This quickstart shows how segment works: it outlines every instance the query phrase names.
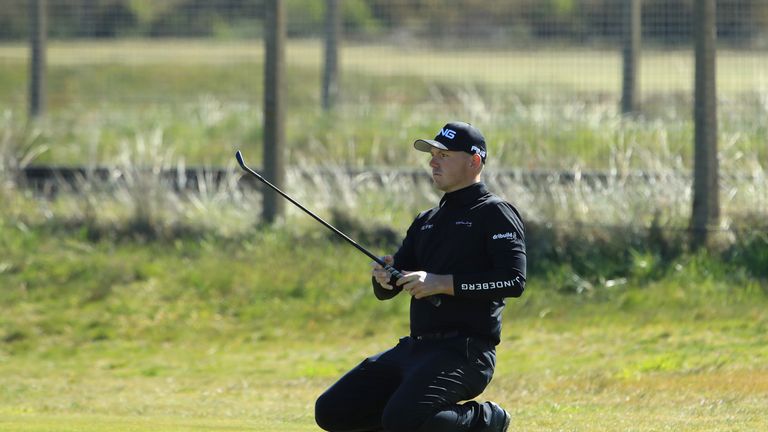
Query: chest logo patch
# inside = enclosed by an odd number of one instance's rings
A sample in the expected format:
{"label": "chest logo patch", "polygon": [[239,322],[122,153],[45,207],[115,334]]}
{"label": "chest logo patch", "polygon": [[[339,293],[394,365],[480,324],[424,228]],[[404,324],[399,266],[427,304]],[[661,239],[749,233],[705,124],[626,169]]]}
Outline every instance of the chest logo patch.
{"label": "chest logo patch", "polygon": [[504,239],[517,240],[518,238],[516,232],[508,232],[506,233],[494,234],[492,238],[495,240],[500,239]]}
{"label": "chest logo patch", "polygon": [[456,221],[455,225],[462,225],[467,227],[471,227],[472,226],[472,222],[470,221]]}

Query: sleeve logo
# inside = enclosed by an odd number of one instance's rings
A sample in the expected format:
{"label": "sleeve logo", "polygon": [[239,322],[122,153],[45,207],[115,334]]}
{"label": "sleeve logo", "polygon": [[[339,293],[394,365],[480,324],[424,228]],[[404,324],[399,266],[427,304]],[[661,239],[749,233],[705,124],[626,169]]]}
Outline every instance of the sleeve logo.
{"label": "sleeve logo", "polygon": [[516,283],[519,283],[519,278],[516,278],[512,280],[504,280],[487,282],[473,283],[462,283],[460,289],[463,291],[471,291],[488,290],[508,288],[514,287]]}

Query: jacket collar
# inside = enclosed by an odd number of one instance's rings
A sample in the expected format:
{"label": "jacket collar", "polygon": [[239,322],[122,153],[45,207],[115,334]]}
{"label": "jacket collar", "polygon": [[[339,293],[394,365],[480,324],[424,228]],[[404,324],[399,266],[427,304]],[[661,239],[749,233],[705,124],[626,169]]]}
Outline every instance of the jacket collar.
{"label": "jacket collar", "polygon": [[486,185],[482,182],[478,182],[462,189],[444,194],[440,201],[440,207],[443,207],[444,203],[450,206],[455,206],[468,205],[474,202],[479,198],[489,193]]}

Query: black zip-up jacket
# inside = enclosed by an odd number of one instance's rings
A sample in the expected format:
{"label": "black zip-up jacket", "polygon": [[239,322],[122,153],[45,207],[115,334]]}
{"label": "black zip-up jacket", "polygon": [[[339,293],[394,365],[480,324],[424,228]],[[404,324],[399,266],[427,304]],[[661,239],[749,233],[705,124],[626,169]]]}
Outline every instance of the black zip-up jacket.
{"label": "black zip-up jacket", "polygon": [[[500,340],[502,311],[505,305],[504,297],[519,297],[524,290],[526,277],[526,254],[523,222],[517,210],[510,204],[488,191],[484,183],[477,183],[463,189],[445,194],[437,207],[419,214],[409,228],[401,246],[394,256],[394,267],[403,271],[423,271],[436,274],[453,274],[454,296],[440,295],[441,305],[436,307],[425,299],[411,299],[410,314],[411,336],[453,332],[485,338],[497,345]],[[396,296],[403,288],[383,289],[373,277],[373,288],[377,299],[384,300]]]}

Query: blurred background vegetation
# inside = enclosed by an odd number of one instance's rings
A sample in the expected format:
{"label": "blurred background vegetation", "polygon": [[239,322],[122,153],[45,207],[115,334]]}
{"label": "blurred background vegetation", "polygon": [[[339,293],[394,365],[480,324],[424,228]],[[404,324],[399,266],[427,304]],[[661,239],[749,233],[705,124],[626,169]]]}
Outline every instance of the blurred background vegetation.
{"label": "blurred background vegetation", "polygon": [[[459,30],[472,39],[481,40],[484,46],[495,40],[500,45],[524,45],[538,40],[587,43],[598,43],[612,40],[621,35],[621,27],[614,18],[621,15],[622,2],[613,0],[517,0],[499,1],[465,0],[459,3],[449,0],[344,0],[343,12],[344,31],[356,40],[368,38],[379,42],[394,29],[434,43],[445,43],[456,36]],[[213,2],[197,0],[166,0],[153,2],[138,0],[48,0],[51,14],[58,18],[50,24],[50,36],[57,38],[172,37],[205,37],[226,38],[261,37],[264,0],[222,0]],[[760,0],[717,0],[717,17],[718,39],[726,44],[743,47],[766,46],[766,23],[768,19],[768,4]],[[689,44],[692,30],[693,0],[643,0],[644,39],[652,44],[665,46]],[[300,17],[289,22],[288,35],[292,37],[315,37],[322,34],[324,27],[324,2],[315,0],[285,0],[288,16]],[[28,2],[21,0],[6,0],[0,14],[0,39],[15,40],[26,38],[28,27]]]}

